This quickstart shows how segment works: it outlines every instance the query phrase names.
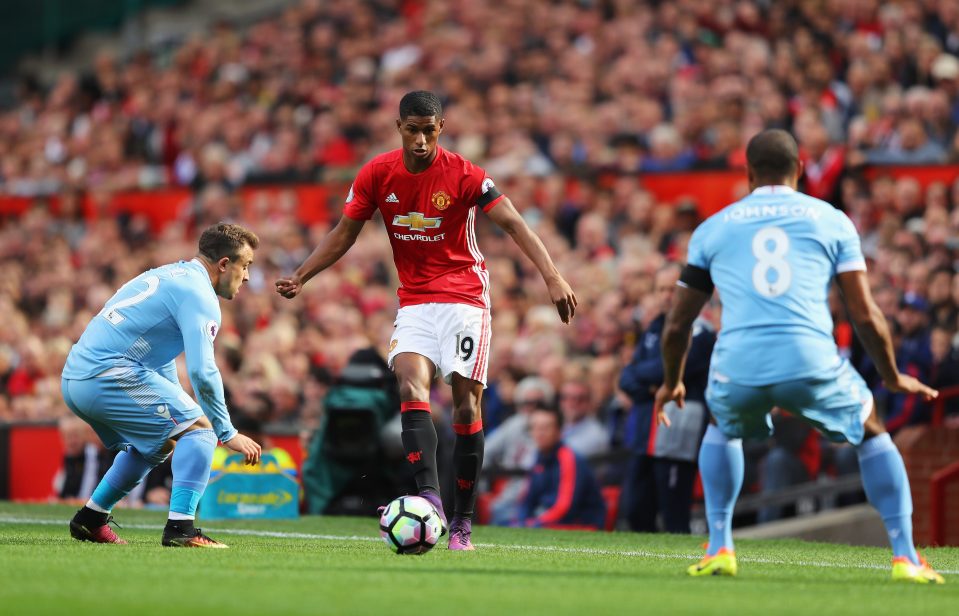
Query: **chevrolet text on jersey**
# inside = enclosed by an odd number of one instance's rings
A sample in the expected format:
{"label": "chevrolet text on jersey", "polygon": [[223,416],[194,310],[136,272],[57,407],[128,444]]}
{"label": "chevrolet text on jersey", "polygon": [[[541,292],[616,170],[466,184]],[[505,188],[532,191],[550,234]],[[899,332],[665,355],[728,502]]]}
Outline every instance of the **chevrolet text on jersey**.
{"label": "chevrolet text on jersey", "polygon": [[351,197],[344,206],[344,215],[355,220],[369,220],[377,210],[381,213],[387,228],[400,281],[398,292],[401,307],[427,303],[458,303],[489,309],[489,275],[477,240],[475,228],[478,210],[486,211],[495,206],[503,197],[484,170],[457,154],[440,148],[431,166],[418,174],[410,173],[403,164],[401,148],[376,157],[361,168],[352,187]]}

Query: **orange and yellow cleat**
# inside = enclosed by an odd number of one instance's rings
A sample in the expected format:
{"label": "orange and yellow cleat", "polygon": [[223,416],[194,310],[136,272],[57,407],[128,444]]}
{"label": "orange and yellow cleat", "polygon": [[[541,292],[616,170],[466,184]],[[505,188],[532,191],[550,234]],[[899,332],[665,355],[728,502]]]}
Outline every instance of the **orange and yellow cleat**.
{"label": "orange and yellow cleat", "polygon": [[736,576],[738,569],[735,553],[727,548],[721,548],[714,556],[707,555],[698,563],[690,566],[687,570],[687,574],[691,576]]}
{"label": "orange and yellow cleat", "polygon": [[908,557],[897,557],[893,559],[892,578],[894,581],[918,583],[919,584],[945,584],[944,578],[932,568],[922,556],[919,556],[920,564],[917,565],[911,562]]}

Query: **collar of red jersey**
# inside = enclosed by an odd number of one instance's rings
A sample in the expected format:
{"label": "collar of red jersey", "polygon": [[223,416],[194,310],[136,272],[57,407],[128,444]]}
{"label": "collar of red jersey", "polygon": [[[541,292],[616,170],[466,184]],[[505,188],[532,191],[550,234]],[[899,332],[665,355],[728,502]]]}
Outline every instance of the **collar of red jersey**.
{"label": "collar of red jersey", "polygon": [[751,194],[755,195],[772,194],[788,194],[796,192],[793,188],[783,185],[764,185],[753,190]]}

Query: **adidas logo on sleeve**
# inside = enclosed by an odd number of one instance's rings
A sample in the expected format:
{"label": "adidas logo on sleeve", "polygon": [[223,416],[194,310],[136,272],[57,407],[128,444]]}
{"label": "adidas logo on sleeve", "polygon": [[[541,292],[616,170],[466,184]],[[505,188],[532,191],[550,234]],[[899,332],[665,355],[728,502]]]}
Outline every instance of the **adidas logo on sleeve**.
{"label": "adidas logo on sleeve", "polygon": [[398,203],[399,201],[397,197],[394,193],[391,192],[386,199],[386,203]]}

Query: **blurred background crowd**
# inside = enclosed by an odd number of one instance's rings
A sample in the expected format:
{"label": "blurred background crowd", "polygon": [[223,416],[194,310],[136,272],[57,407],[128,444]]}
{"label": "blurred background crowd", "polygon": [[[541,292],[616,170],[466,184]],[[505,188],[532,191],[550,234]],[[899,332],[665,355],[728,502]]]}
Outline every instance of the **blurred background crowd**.
{"label": "blurred background crowd", "polygon": [[[618,387],[639,338],[663,311],[665,299],[654,291],[655,276],[668,262],[684,262],[686,241],[700,219],[695,202],[663,203],[643,187],[644,173],[742,168],[746,140],[765,127],[784,127],[798,138],[806,168],[803,190],[845,210],[862,234],[873,290],[894,330],[901,368],[939,387],[959,383],[959,275],[959,182],[922,185],[914,178],[862,172],[867,165],[959,163],[959,0],[815,0],[533,1],[306,0],[278,15],[243,28],[222,22],[173,48],[121,58],[102,53],[88,71],[61,75],[53,84],[22,78],[16,106],[0,111],[0,192],[34,199],[26,215],[0,221],[0,421],[50,420],[68,414],[59,394],[59,372],[72,343],[117,287],[146,268],[194,255],[198,232],[209,223],[229,218],[250,226],[262,240],[249,286],[224,308],[217,350],[233,414],[311,434],[322,418],[324,397],[354,351],[371,347],[385,355],[396,307],[396,278],[386,233],[371,223],[339,265],[313,280],[299,299],[287,302],[272,292],[272,280],[296,267],[328,229],[326,225],[303,226],[288,207],[243,208],[237,189],[253,183],[329,182],[342,187],[369,157],[400,145],[394,124],[398,99],[409,89],[433,89],[445,103],[446,129],[440,143],[483,165],[525,216],[577,293],[580,304],[573,326],[562,326],[535,270],[511,241],[484,222],[478,230],[493,284],[493,337],[485,411],[488,438],[534,406],[555,405],[563,414],[565,441],[582,456],[646,448],[633,416],[641,402]],[[194,195],[188,212],[158,233],[136,217],[84,217],[81,196],[100,204],[116,191],[188,186]],[[836,297],[837,341],[871,383],[891,429],[930,420],[928,405],[886,393],[853,336]],[[526,433],[495,464],[530,468],[534,456]],[[314,203],[335,223],[346,191],[334,191],[329,203]],[[434,409],[449,407],[448,387],[435,388]],[[792,449],[800,462],[808,440],[801,433]],[[718,301],[703,316],[718,328]],[[609,483],[621,480],[614,467],[601,473]],[[57,197],[61,215],[47,208],[47,197]],[[820,472],[819,465],[804,465],[808,476]]]}

